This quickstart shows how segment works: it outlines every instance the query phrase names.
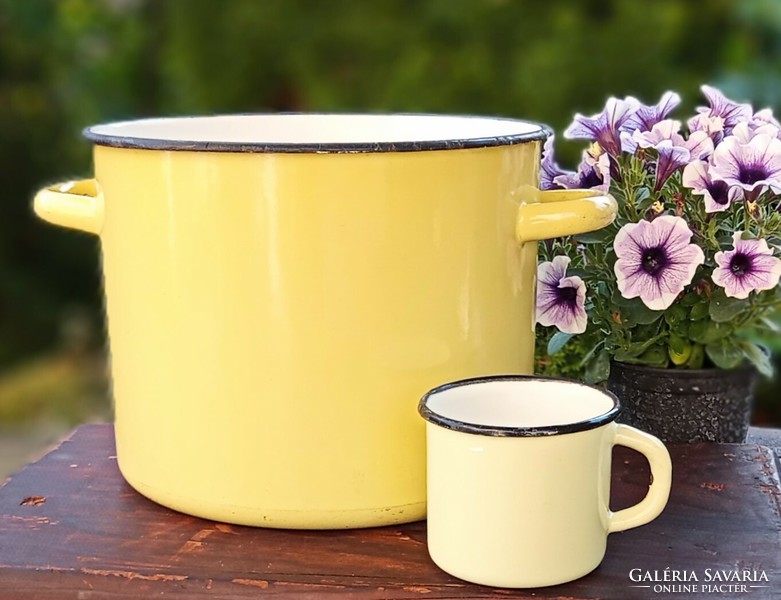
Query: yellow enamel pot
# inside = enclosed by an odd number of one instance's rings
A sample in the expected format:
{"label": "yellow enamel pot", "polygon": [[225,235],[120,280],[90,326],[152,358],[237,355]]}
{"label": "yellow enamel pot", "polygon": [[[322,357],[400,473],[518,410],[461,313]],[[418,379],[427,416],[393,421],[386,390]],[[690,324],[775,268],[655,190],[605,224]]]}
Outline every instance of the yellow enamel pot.
{"label": "yellow enamel pot", "polygon": [[153,119],[90,127],[84,135],[95,144],[95,179],[46,187],[35,197],[35,212],[47,221],[99,235],[102,248],[119,466],[128,483],[147,497],[182,512],[226,522],[284,528],[339,528],[389,524],[422,519],[426,513],[425,429],[415,410],[421,393],[447,380],[509,372],[533,371],[536,240],[598,229],[614,219],[615,201],[592,191],[538,192],[541,143],[550,132],[543,126],[518,120],[422,115],[311,115],[299,114]]}

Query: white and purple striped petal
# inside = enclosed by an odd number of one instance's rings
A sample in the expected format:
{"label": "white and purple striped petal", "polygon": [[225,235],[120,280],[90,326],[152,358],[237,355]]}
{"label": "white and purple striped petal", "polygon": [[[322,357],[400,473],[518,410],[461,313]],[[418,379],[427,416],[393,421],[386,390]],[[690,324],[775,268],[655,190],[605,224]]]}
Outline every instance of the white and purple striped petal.
{"label": "white and purple striped petal", "polygon": [[680,121],[670,119],[657,122],[649,132],[635,131],[632,136],[635,143],[642,148],[651,148],[657,151],[658,155],[655,188],[658,191],[671,175],[679,168],[687,164],[693,159],[698,159],[709,155],[713,150],[713,143],[710,137],[703,131],[692,133],[687,141],[679,132],[681,125]]}
{"label": "white and purple striped petal", "polygon": [[553,181],[555,186],[561,187],[567,189],[596,189],[604,193],[608,192],[610,185],[610,160],[608,154],[604,152],[595,158],[586,150],[583,155],[583,159],[575,173],[567,173],[554,177]]}
{"label": "white and purple striped petal", "polygon": [[554,326],[564,333],[578,334],[585,332],[587,325],[587,315],[585,309],[585,303],[586,285],[579,276],[567,276],[566,272],[570,262],[570,258],[565,256],[555,256],[553,261],[541,263],[538,267],[537,278],[536,307],[536,319],[539,324],[545,326]]}
{"label": "white and purple striped petal", "polygon": [[573,173],[561,169],[555,161],[554,156],[554,137],[552,134],[544,143],[542,154],[540,178],[540,190],[560,189],[562,187],[553,181],[557,176],[569,175]]}
{"label": "white and purple striped petal", "polygon": [[709,104],[709,107],[698,107],[697,112],[706,114],[710,117],[721,117],[723,121],[724,136],[730,135],[734,127],[740,122],[750,120],[753,115],[753,110],[750,104],[744,104],[735,102],[727,98],[721,91],[714,87],[706,85],[702,85],[701,89]]}
{"label": "white and purple striped petal", "polygon": [[713,213],[727,210],[735,202],[743,199],[743,189],[737,186],[732,186],[721,180],[713,180],[710,174],[708,163],[701,160],[690,162],[684,169],[682,175],[682,185],[692,190],[692,195],[701,195],[704,201],[706,213]]}
{"label": "white and purple striped petal", "polygon": [[702,131],[711,138],[714,144],[720,143],[724,136],[724,119],[719,116],[711,115],[708,113],[701,113],[687,121],[687,125],[691,134]]}
{"label": "white and purple striped petal", "polygon": [[655,124],[665,119],[670,112],[680,104],[681,100],[680,96],[676,93],[671,91],[666,91],[662,96],[659,102],[655,105],[646,105],[640,104],[635,112],[626,119],[621,127],[621,131],[627,132],[631,135],[634,131],[650,131]]}
{"label": "white and purple striped petal", "polygon": [[731,135],[737,138],[743,144],[747,144],[755,137],[759,135],[766,135],[772,138],[778,137],[779,133],[779,129],[774,125],[770,123],[754,122],[741,122],[734,127]]}
{"label": "white and purple striped petal", "polygon": [[674,145],[671,140],[664,140],[653,147],[658,152],[654,190],[659,191],[670,176],[679,168],[687,164],[690,160],[691,156],[689,150],[684,147]]}
{"label": "white and purple striped petal", "polygon": [[675,142],[675,145],[684,146],[684,141],[680,133],[681,122],[673,119],[666,119],[655,124],[650,130],[645,132],[637,131],[633,132],[633,137],[640,147],[645,148],[653,147],[660,142],[667,140]]}
{"label": "white and purple striped petal", "polygon": [[716,148],[712,157],[713,165],[710,172],[713,179],[725,181],[728,185],[741,187],[749,197],[755,197],[768,186],[777,192],[781,189],[781,140],[766,134],[759,134],[750,139],[747,144],[740,141],[746,137],[731,136],[724,139]]}
{"label": "white and purple striped petal", "polygon": [[781,123],[774,117],[772,109],[766,108],[755,113],[752,117],[749,123],[752,129],[763,127],[769,125],[773,127],[778,131],[781,132]]}
{"label": "white and purple striped petal", "polygon": [[618,259],[614,267],[619,291],[626,299],[638,297],[651,310],[663,310],[669,307],[692,280],[697,268],[705,259],[702,249],[691,242],[692,232],[682,217],[664,215],[650,221],[645,220],[624,225],[615,236],[614,247]]}
{"label": "white and purple striped petal", "polygon": [[641,148],[654,148],[662,142],[669,141],[672,146],[684,148],[689,151],[693,159],[698,159],[709,155],[714,149],[713,143],[706,132],[700,131],[692,133],[687,140],[680,134],[681,122],[676,120],[668,119],[657,123],[647,132],[634,131],[633,136],[634,140]]}
{"label": "white and purple striped petal", "polygon": [[747,298],[751,292],[755,292],[772,289],[777,285],[781,276],[781,259],[774,256],[765,239],[742,239],[743,232],[735,232],[733,236],[733,250],[717,252],[714,257],[718,266],[713,271],[712,278],[714,283],[723,288],[727,296],[742,299]]}
{"label": "white and purple striped petal", "polygon": [[586,139],[598,142],[603,149],[613,156],[618,156],[621,151],[620,129],[639,107],[639,103],[634,97],[628,97],[622,100],[614,97],[610,97],[603,112],[587,117],[577,113],[572,124],[564,132],[564,136],[570,139]]}
{"label": "white and purple striped petal", "polygon": [[707,133],[702,131],[691,133],[683,145],[689,150],[692,161],[693,160],[705,158],[711,155],[714,150],[714,145],[713,141]]}

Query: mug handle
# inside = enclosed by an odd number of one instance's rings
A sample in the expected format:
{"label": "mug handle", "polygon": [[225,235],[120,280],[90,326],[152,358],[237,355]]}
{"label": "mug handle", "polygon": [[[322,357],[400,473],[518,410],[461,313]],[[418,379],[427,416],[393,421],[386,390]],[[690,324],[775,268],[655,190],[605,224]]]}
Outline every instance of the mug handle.
{"label": "mug handle", "polygon": [[100,234],[104,221],[104,203],[102,191],[96,179],[83,179],[49,186],[39,191],[34,197],[33,208],[38,217],[53,224],[94,234]]}
{"label": "mug handle", "polygon": [[602,193],[597,190],[568,189],[564,190],[540,190],[531,186],[523,186],[518,193],[521,199],[521,204],[518,210],[516,224],[516,238],[521,243],[536,241],[598,230],[612,223],[617,213],[617,203],[611,195]]}
{"label": "mug handle", "polygon": [[653,436],[627,425],[618,424],[614,441],[614,445],[622,445],[638,451],[645,456],[650,465],[652,480],[649,490],[645,498],[637,504],[628,508],[614,512],[608,511],[608,533],[619,532],[646,524],[656,518],[662,512],[668,501],[672,482],[672,464],[668,450],[660,440]]}

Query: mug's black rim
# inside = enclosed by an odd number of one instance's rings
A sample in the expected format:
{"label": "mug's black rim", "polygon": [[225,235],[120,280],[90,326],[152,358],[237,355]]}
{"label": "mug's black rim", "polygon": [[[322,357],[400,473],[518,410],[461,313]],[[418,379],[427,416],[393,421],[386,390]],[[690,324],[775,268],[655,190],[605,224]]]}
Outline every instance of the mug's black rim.
{"label": "mug's black rim", "polygon": [[153,150],[246,153],[376,153],[466,149],[513,145],[533,141],[546,140],[553,132],[547,125],[529,120],[483,115],[442,114],[430,113],[294,113],[269,113],[222,115],[214,116],[253,116],[272,115],[293,116],[297,115],[382,116],[445,117],[471,119],[482,119],[520,123],[536,126],[537,130],[505,136],[400,142],[312,143],[257,143],[179,140],[168,140],[99,133],[94,128],[142,121],[184,119],[207,117],[203,115],[152,118],[104,123],[85,128],[81,133],[85,138],[97,145],[120,148]]}
{"label": "mug's black rim", "polygon": [[[446,383],[431,390],[422,397],[418,406],[418,412],[426,421],[454,431],[496,437],[541,437],[568,434],[594,429],[615,420],[620,412],[620,404],[618,398],[607,390],[568,379],[530,375],[496,375],[471,378]],[[613,407],[604,413],[583,421],[556,425],[533,427],[504,427],[471,423],[443,416],[431,410],[427,404],[429,399],[439,393],[461,386],[503,381],[532,381],[561,383],[596,391],[612,400]]]}

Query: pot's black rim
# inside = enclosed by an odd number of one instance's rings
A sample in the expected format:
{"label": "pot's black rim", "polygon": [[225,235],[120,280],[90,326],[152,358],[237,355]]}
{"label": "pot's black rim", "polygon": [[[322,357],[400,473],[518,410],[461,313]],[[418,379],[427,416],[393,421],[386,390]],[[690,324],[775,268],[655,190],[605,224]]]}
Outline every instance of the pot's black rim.
{"label": "pot's black rim", "polygon": [[[545,437],[575,433],[594,429],[616,420],[620,411],[620,404],[617,397],[610,391],[568,379],[530,375],[495,375],[463,379],[441,385],[427,392],[419,402],[418,412],[426,421],[454,431],[496,437]],[[558,425],[534,427],[500,427],[466,422],[446,417],[432,411],[427,405],[428,400],[436,394],[454,388],[468,385],[493,382],[499,381],[533,381],[562,383],[596,391],[612,400],[613,404],[612,408],[604,413],[583,421]]]}
{"label": "pot's black rim", "polygon": [[[467,149],[505,146],[547,139],[553,132],[547,125],[528,120],[480,115],[421,113],[355,113],[355,116],[391,116],[442,117],[472,119],[482,119],[520,123],[536,126],[537,130],[506,136],[493,136],[489,137],[400,142],[313,143],[255,143],[235,142],[168,140],[98,133],[93,128],[135,122],[125,121],[105,123],[85,128],[81,133],[85,138],[97,145],[121,148],[166,151],[182,151],[248,153],[295,153],[299,154],[316,153],[377,153]],[[222,115],[214,116],[261,116],[265,114],[277,116],[314,115],[350,116],[354,113],[291,113],[269,113]],[[193,115],[189,116],[138,119],[137,121],[169,120],[205,117]]]}

